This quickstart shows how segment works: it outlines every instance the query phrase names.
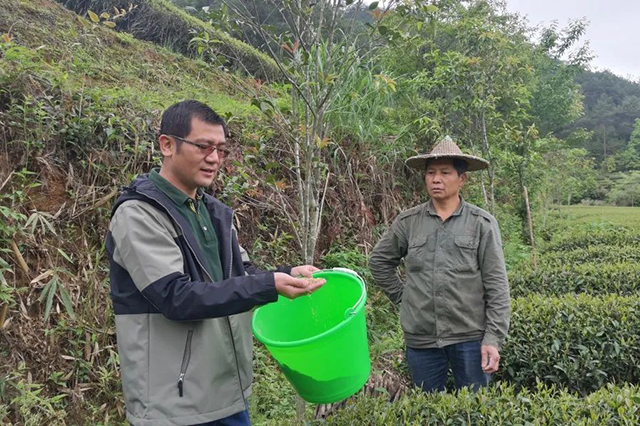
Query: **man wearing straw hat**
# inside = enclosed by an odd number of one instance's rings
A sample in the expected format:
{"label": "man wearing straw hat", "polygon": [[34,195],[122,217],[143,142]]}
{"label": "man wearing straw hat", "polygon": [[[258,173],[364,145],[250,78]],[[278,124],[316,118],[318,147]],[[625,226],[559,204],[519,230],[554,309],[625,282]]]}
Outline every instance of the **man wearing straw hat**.
{"label": "man wearing straw hat", "polygon": [[[410,167],[425,171],[425,181],[430,200],[426,203],[402,212],[395,220],[373,250],[370,260],[370,268],[376,283],[395,304],[400,304],[400,317],[407,348],[407,361],[413,382],[426,391],[444,391],[449,367],[452,371],[456,389],[467,386],[475,390],[489,383],[490,374],[498,370],[500,357],[499,353],[508,331],[510,316],[510,296],[498,224],[493,216],[476,206],[466,202],[459,193],[467,178],[466,172],[488,168],[488,162],[481,158],[464,154],[448,135],[430,153],[411,157],[405,163]],[[406,283],[402,283],[397,274],[397,268],[403,259],[406,270]]]}

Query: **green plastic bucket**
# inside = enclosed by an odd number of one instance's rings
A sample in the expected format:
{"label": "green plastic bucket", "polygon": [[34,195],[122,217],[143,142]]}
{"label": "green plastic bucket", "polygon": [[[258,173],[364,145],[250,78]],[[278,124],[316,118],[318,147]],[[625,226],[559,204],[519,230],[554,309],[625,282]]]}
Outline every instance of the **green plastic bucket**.
{"label": "green plastic bucket", "polygon": [[337,268],[314,273],[314,278],[326,278],[326,284],[312,294],[292,300],[280,296],[277,302],[260,307],[254,313],[252,324],[253,333],[268,349],[298,394],[307,401],[313,403],[332,403],[346,398],[356,393],[366,382],[370,373],[370,364],[365,317],[366,289],[361,277],[349,269]]}

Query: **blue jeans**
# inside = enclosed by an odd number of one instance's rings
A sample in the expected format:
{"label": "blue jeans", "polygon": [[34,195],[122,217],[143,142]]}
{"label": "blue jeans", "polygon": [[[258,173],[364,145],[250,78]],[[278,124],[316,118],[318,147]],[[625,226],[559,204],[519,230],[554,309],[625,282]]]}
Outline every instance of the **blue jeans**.
{"label": "blue jeans", "polygon": [[197,425],[196,426],[251,426],[248,410],[246,410],[235,414],[218,420],[206,423]]}
{"label": "blue jeans", "polygon": [[421,387],[425,392],[444,391],[449,368],[452,370],[456,390],[466,386],[475,391],[489,383],[491,375],[483,372],[481,366],[481,341],[471,341],[451,345],[441,348],[419,349],[407,347],[407,362],[413,383]]}

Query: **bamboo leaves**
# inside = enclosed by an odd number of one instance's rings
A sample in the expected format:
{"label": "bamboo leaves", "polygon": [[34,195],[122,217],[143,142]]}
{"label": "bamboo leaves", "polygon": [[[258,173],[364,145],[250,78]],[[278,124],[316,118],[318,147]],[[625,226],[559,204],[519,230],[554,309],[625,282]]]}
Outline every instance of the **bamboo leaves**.
{"label": "bamboo leaves", "polygon": [[62,270],[54,269],[50,269],[40,275],[30,282],[32,284],[36,284],[48,278],[50,278],[48,283],[44,286],[39,298],[38,301],[45,304],[44,318],[45,322],[49,319],[55,295],[59,293],[58,297],[68,314],[73,319],[75,319],[75,313],[72,300],[64,282],[60,279],[60,272],[65,272]]}
{"label": "bamboo leaves", "polygon": [[25,228],[30,230],[30,234],[35,234],[38,230],[42,233],[43,237],[47,232],[51,232],[51,234],[56,235],[56,232],[51,222],[54,218],[51,214],[44,212],[34,211],[27,220],[25,224]]}

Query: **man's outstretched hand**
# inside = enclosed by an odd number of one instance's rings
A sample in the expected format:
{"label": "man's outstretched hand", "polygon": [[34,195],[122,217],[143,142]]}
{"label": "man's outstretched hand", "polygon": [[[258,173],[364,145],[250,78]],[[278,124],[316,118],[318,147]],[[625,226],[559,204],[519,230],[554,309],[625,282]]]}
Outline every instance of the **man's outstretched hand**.
{"label": "man's outstretched hand", "polygon": [[274,275],[276,289],[278,293],[290,299],[293,299],[303,295],[310,294],[325,284],[326,280],[325,279],[303,278],[295,278],[285,273],[277,272]]}
{"label": "man's outstretched hand", "polygon": [[290,275],[294,277],[298,276],[302,276],[310,278],[312,278],[313,273],[318,271],[321,270],[312,265],[303,265],[292,268],[291,273]]}

